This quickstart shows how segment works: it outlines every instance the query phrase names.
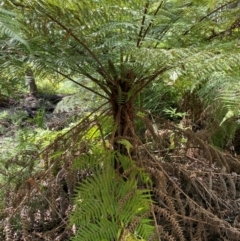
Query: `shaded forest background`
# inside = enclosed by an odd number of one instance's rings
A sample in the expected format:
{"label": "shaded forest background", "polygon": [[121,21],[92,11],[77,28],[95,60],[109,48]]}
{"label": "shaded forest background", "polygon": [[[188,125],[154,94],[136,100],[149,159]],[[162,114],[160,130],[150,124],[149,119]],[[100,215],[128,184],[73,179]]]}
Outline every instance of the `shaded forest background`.
{"label": "shaded forest background", "polygon": [[0,65],[1,71],[0,88],[0,186],[0,240],[87,240],[99,241],[170,240],[240,240],[240,219],[239,214],[240,178],[239,77],[240,50],[239,34],[240,20],[240,1],[144,1],[140,0],[122,1],[109,0],[103,1],[90,0],[86,1],[69,0],[9,1],[1,1],[0,16]]}

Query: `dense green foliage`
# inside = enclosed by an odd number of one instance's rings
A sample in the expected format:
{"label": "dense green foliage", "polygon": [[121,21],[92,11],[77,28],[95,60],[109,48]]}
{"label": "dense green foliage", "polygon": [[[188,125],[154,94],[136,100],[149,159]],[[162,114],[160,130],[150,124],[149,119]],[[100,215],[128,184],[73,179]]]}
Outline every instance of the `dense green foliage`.
{"label": "dense green foliage", "polygon": [[[187,3],[180,1],[146,1],[112,1],[101,3],[94,1],[83,2],[75,1],[64,2],[53,0],[51,1],[15,1],[10,4],[5,0],[5,7],[15,12],[20,24],[28,26],[21,33],[17,32],[14,37],[24,35],[31,49],[31,53],[21,44],[14,42],[14,51],[8,62],[4,56],[4,66],[9,66],[11,74],[19,73],[24,66],[30,64],[37,73],[53,75],[57,73],[76,82],[81,86],[89,88],[90,87],[81,81],[92,80],[100,89],[90,88],[94,92],[107,99],[112,103],[114,112],[118,109],[113,103],[115,99],[121,104],[132,100],[149,83],[153,80],[157,81],[153,87],[157,92],[170,93],[164,90],[171,86],[177,87],[176,92],[181,93],[179,100],[187,89],[191,90],[196,89],[206,105],[216,99],[218,100],[217,108],[221,111],[223,116],[227,111],[222,107],[222,103],[232,110],[237,115],[236,101],[229,102],[226,98],[232,87],[238,84],[237,77],[239,57],[238,30],[238,12],[237,1],[214,1]],[[146,105],[150,95],[155,96],[151,91],[146,94],[147,98],[142,100],[141,106],[147,107],[161,113],[162,104],[156,109],[158,100],[164,103],[170,100],[157,99],[154,103]],[[12,48],[9,41],[5,41],[5,49]],[[169,103],[176,107],[175,103]]]}
{"label": "dense green foliage", "polygon": [[[54,110],[65,112],[72,111],[85,101],[92,102],[91,108],[82,109],[83,115],[75,115],[66,130],[49,131],[44,123],[44,111],[39,111],[33,120],[39,129],[34,135],[26,135],[21,131],[19,136],[27,139],[21,141],[20,153],[26,150],[30,143],[35,152],[33,157],[37,158],[38,151],[46,147],[46,151],[38,157],[46,161],[44,168],[58,178],[60,172],[71,167],[74,162],[78,169],[89,176],[80,181],[76,189],[70,224],[77,226],[77,233],[71,240],[128,240],[141,239],[150,240],[160,230],[151,209],[152,203],[148,188],[153,188],[145,179],[150,179],[144,170],[139,147],[142,131],[137,130],[148,124],[144,110],[149,110],[155,115],[177,122],[186,116],[191,122],[191,128],[195,131],[203,130],[208,132],[207,143],[222,148],[230,142],[239,128],[239,97],[238,93],[239,81],[240,44],[239,40],[240,10],[238,1],[193,1],[117,0],[98,1],[60,0],[16,1],[4,0],[0,12],[1,36],[0,45],[2,51],[0,57],[1,79],[0,101],[7,95],[16,95],[19,89],[23,90],[25,70],[30,66],[43,91],[50,89],[42,83],[48,79],[66,86],[69,80],[81,89],[73,88],[74,95],[68,97]],[[12,160],[9,172],[19,172],[19,160],[24,162],[24,173],[21,177],[22,183],[36,173],[33,168],[36,161],[24,160],[24,152],[17,161]],[[159,213],[172,224],[177,224],[176,235],[183,241],[183,232],[171,215],[160,209]],[[176,132],[171,134],[172,149],[185,145],[177,137],[186,126],[181,126]],[[66,148],[58,138],[59,134],[69,137],[71,143]],[[85,151],[76,154],[75,148],[81,146],[83,140],[89,142]],[[204,143],[185,134],[181,139],[193,138],[199,146]],[[65,156],[54,166],[51,162],[60,156]],[[157,193],[164,196],[169,207],[175,206],[165,195]],[[83,119],[88,112],[92,112],[96,116]],[[88,121],[90,130],[83,125]],[[210,152],[217,156],[216,152],[210,148]],[[75,136],[82,136],[81,141]]]}
{"label": "dense green foliage", "polygon": [[[126,157],[110,151],[99,154],[99,150],[97,150],[91,155],[85,155],[75,162],[75,166],[79,168],[94,168],[95,172],[92,177],[87,178],[77,189],[75,200],[76,205],[75,210],[70,220],[74,224],[78,224],[81,228],[73,240],[121,240],[128,240],[132,235],[133,240],[140,238],[147,239],[153,234],[154,228],[151,224],[151,220],[147,217],[150,215],[149,210],[149,206],[151,202],[150,194],[148,190],[138,188],[138,178],[143,183],[149,182],[150,178],[141,170],[138,170],[133,161]],[[124,167],[124,175],[126,180],[123,180],[114,170],[114,158],[118,158]]]}

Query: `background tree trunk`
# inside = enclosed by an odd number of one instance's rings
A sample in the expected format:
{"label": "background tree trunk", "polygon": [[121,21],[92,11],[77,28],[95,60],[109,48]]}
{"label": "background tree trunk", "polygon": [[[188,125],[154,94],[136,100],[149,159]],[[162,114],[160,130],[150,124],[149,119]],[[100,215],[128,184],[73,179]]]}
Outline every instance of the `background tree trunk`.
{"label": "background tree trunk", "polygon": [[37,88],[35,81],[35,78],[34,78],[32,70],[29,68],[28,68],[25,73],[26,83],[29,87],[30,96],[31,95],[36,96],[38,91]]}

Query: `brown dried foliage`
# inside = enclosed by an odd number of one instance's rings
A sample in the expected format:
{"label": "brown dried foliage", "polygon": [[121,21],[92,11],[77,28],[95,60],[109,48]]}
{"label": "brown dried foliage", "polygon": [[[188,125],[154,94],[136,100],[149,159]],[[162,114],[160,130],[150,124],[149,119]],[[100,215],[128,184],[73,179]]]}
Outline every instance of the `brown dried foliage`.
{"label": "brown dried foliage", "polygon": [[[146,217],[151,216],[156,227],[155,232],[149,240],[173,241],[178,240],[200,240],[204,241],[219,240],[240,241],[240,219],[239,215],[240,181],[240,163],[238,158],[218,150],[209,144],[207,135],[204,131],[195,133],[189,127],[182,128],[165,121],[161,126],[160,135],[155,132],[151,142],[141,143],[140,139],[135,140],[137,150],[136,164],[145,169],[151,176],[153,183],[153,187],[146,187],[151,189],[153,200],[151,213],[146,213]],[[71,235],[75,232],[75,227],[67,226],[69,214],[73,209],[72,197],[77,184],[86,178],[90,173],[86,170],[73,170],[72,166],[75,159],[88,151],[88,143],[82,139],[84,135],[92,125],[98,126],[96,121],[86,118],[64,135],[57,138],[53,143],[37,156],[32,156],[32,163],[37,159],[45,166],[36,171],[32,166],[27,174],[18,180],[14,192],[10,184],[1,187],[6,189],[4,209],[2,210],[0,227],[3,232],[0,236],[0,240],[69,240]],[[129,227],[130,232],[139,223],[137,218]],[[27,167],[16,157],[12,162],[21,164],[23,169]],[[147,127],[152,125],[150,121],[145,122],[142,118]],[[149,133],[154,131],[153,125]],[[25,173],[22,169],[18,174]],[[168,133],[164,136],[161,133]]]}

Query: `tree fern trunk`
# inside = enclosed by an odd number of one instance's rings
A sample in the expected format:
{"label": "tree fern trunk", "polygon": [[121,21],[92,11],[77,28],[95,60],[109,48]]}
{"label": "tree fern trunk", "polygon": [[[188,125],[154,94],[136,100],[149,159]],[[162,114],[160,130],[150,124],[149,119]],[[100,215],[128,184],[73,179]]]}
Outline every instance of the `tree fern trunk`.
{"label": "tree fern trunk", "polygon": [[[134,148],[136,140],[135,132],[134,119],[134,115],[133,104],[132,102],[128,102],[123,105],[118,105],[116,102],[113,106],[114,121],[116,126],[116,131],[114,134],[114,139],[113,146],[114,150],[115,150],[124,155],[129,156],[133,159],[135,153]],[[116,157],[115,164],[115,168],[120,174],[124,172],[123,171],[121,164],[117,158]]]}
{"label": "tree fern trunk", "polygon": [[[113,115],[115,126],[115,130],[113,134],[113,148],[120,153],[134,159],[136,151],[135,150],[136,144],[138,139],[135,133],[134,114],[134,98],[133,96],[129,98],[129,93],[131,93],[131,88],[130,84],[132,80],[128,78],[124,78],[124,81],[115,79],[115,83],[118,85],[111,89],[112,96],[111,97],[111,102]],[[115,162],[115,168],[122,174],[122,169],[121,164],[117,159]]]}

